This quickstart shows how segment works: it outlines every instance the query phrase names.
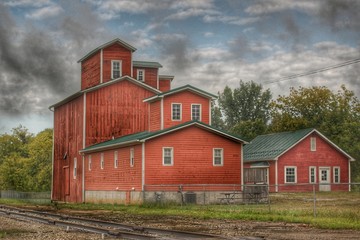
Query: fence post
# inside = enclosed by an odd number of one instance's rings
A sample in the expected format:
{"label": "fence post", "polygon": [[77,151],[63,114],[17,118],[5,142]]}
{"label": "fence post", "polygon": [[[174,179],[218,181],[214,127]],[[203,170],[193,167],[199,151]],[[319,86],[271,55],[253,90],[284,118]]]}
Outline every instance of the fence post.
{"label": "fence post", "polygon": [[313,190],[314,202],[313,209],[314,217],[316,217],[316,191],[315,184],[313,184]]}

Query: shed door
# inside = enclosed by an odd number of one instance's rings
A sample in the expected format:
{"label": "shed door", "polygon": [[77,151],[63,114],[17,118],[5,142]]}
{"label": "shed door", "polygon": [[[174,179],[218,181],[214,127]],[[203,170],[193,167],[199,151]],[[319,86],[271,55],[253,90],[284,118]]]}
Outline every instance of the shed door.
{"label": "shed door", "polygon": [[319,175],[320,179],[319,184],[320,182],[319,190],[322,191],[329,191],[331,190],[330,179],[330,168],[328,167],[320,167],[319,170]]}

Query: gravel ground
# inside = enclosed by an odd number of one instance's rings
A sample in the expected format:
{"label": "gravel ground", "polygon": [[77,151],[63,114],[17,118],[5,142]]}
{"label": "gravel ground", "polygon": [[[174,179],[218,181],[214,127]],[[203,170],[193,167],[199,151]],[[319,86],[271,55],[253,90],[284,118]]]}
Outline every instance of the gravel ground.
{"label": "gravel ground", "polygon": [[[107,212],[94,212],[90,215],[79,212],[71,212],[67,211],[62,213],[77,215],[112,221],[118,221],[122,223],[144,226],[164,228],[188,231],[209,233],[227,237],[230,239],[292,239],[299,240],[346,239],[360,239],[360,231],[344,230],[328,230],[312,228],[305,224],[296,224],[265,222],[256,222],[233,220],[203,220],[181,217],[166,217],[158,216],[154,217],[144,216],[138,216],[119,214],[114,214]],[[8,218],[4,216],[0,216],[0,238],[5,239],[94,239],[102,239],[101,235],[86,233],[76,230],[71,230],[67,232],[66,229],[60,227]],[[5,236],[1,236],[1,230],[8,232]]]}

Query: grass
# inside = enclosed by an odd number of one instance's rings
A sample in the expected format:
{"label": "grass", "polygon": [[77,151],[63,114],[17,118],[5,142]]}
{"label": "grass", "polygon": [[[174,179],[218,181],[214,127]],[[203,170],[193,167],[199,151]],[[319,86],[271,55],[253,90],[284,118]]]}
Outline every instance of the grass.
{"label": "grass", "polygon": [[0,230],[0,238],[11,237],[9,236],[19,235],[19,234],[28,232],[29,231],[25,231],[20,229],[2,229],[4,230]]}
{"label": "grass", "polygon": [[[297,193],[275,194],[271,194],[271,204],[237,205],[187,205],[181,206],[173,204],[166,204],[158,205],[154,204],[134,205],[102,204],[57,204],[58,209],[69,209],[91,213],[95,210],[107,211],[108,213],[119,215],[124,214],[142,216],[177,216],[201,219],[222,219],[237,220],[266,221],[309,224],[311,226],[326,229],[349,229],[360,230],[360,192],[335,192],[333,193],[317,193],[316,206],[316,218],[314,215],[314,203],[312,193]],[[18,200],[8,200],[0,199],[0,203],[15,205],[30,204],[22,202]]]}

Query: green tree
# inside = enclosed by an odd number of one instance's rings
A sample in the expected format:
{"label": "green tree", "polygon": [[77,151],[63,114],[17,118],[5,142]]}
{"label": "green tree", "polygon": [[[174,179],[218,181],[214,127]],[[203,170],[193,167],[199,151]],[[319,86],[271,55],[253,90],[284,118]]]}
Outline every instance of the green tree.
{"label": "green tree", "polygon": [[271,93],[269,89],[263,90],[262,84],[258,84],[252,81],[248,82],[240,81],[240,86],[233,90],[227,86],[222,93],[219,93],[219,106],[225,118],[226,129],[235,134],[240,135],[249,140],[257,135],[262,134],[266,131],[267,125],[270,118],[270,111],[269,104],[271,100]]}
{"label": "green tree", "polygon": [[215,101],[212,101],[211,110],[211,125],[216,128],[222,130],[226,129],[225,128],[225,124],[222,118],[222,114],[220,109],[219,106],[216,105]]}
{"label": "green tree", "polygon": [[360,166],[359,162],[360,158],[360,103],[352,91],[347,90],[345,86],[341,86],[341,88],[336,94],[325,87],[315,87],[307,88],[299,87],[299,89],[291,88],[289,96],[279,96],[279,98],[271,103],[271,111],[272,119],[270,131],[275,132],[294,130],[311,127],[316,128],[336,144],[347,152],[357,160],[352,166],[352,172],[353,180],[360,181]]}

